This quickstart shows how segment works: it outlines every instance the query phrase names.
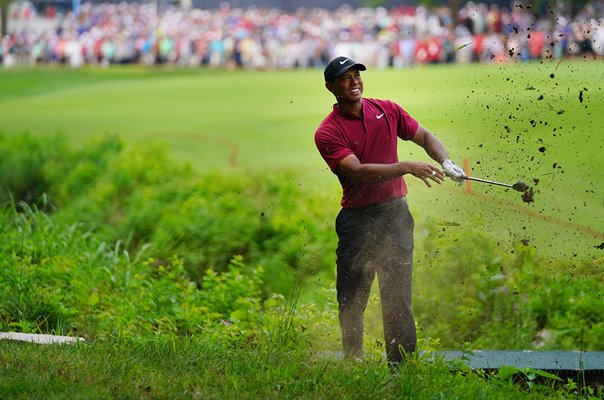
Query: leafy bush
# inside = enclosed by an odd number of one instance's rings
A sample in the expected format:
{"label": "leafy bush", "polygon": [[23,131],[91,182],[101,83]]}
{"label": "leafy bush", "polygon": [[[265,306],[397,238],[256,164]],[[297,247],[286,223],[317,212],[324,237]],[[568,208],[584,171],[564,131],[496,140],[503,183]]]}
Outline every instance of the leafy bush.
{"label": "leafy bush", "polygon": [[63,204],[68,204],[72,201],[74,196],[82,196],[89,187],[106,167],[110,159],[122,149],[122,143],[115,137],[109,136],[92,140],[76,150],[69,145],[64,137],[57,135],[49,137],[36,137],[28,135],[5,135],[0,132],[0,203],[24,201],[28,204],[36,204],[40,206],[46,206],[51,204],[45,203],[44,195],[52,194],[53,200]]}
{"label": "leafy bush", "polygon": [[[92,141],[79,148],[70,148],[59,140],[55,149],[43,139],[16,139],[11,137],[4,144],[7,154],[20,153],[23,141],[37,150],[37,163],[22,162],[17,170],[26,169],[26,164],[30,165],[31,175],[7,175],[5,186],[13,192],[15,201],[23,200],[31,204],[30,200],[43,194],[58,211],[54,218],[64,224],[82,223],[95,230],[105,242],[121,241],[128,251],[133,253],[150,243],[154,244],[147,254],[158,259],[165,259],[174,254],[179,254],[189,275],[200,284],[206,270],[226,271],[231,258],[236,255],[244,256],[248,265],[263,265],[267,273],[262,287],[266,295],[273,292],[288,293],[295,278],[301,281],[318,270],[331,268],[331,255],[326,256],[321,247],[325,240],[333,240],[330,230],[322,222],[321,198],[304,196],[291,172],[260,172],[245,174],[237,171],[196,173],[187,165],[179,166],[169,159],[167,149],[156,143],[128,149],[115,137],[106,137]],[[34,194],[22,194],[26,188],[39,187]]]}
{"label": "leafy bush", "polygon": [[292,173],[287,171],[246,173],[240,171],[196,173],[189,165],[179,166],[170,159],[165,145],[153,144],[127,148],[114,135],[92,140],[79,147],[70,146],[60,137],[48,139],[25,136],[2,136],[0,151],[0,168],[3,191],[0,200],[20,201],[59,210],[54,219],[65,224],[82,223],[101,235],[99,239],[109,242],[121,241],[128,252],[135,253],[150,242],[154,245],[147,253],[159,260],[179,253],[188,274],[200,284],[206,270],[226,271],[232,256],[243,255],[248,265],[263,265],[267,272],[262,289],[266,295],[273,292],[288,293],[295,279],[301,281],[321,269],[331,268],[332,255],[326,256],[321,247],[325,240],[333,240],[330,230],[320,221],[322,216],[321,198],[304,196]]}
{"label": "leafy bush", "polygon": [[41,196],[49,191],[50,183],[45,171],[45,166],[60,157],[66,143],[58,138],[50,139],[35,139],[28,135],[16,136],[10,136],[0,135],[0,203],[23,200],[31,204],[40,200]]}
{"label": "leafy bush", "polygon": [[417,299],[415,303],[416,314],[424,335],[438,338],[445,347],[459,347],[460,342],[475,348],[508,349],[513,348],[538,349],[599,350],[604,344],[604,318],[600,310],[601,300],[604,296],[604,288],[597,276],[574,276],[563,273],[570,268],[562,263],[553,265],[536,257],[534,248],[519,244],[512,254],[505,254],[498,249],[494,240],[479,232],[447,233],[446,238],[433,229],[428,232],[424,242],[427,258],[418,261],[415,275]]}
{"label": "leafy bush", "polygon": [[[205,269],[223,270],[233,255],[243,255],[247,257],[254,244],[260,221],[260,213],[253,202],[250,183],[239,179],[227,179],[223,176],[208,175],[200,182],[194,182],[188,196],[183,197],[181,201],[172,202],[160,215],[150,240],[165,252],[175,252],[184,256],[191,276],[199,281]],[[214,191],[210,188],[217,182],[223,182],[222,191]],[[254,258],[249,258],[250,262],[257,262]]]}
{"label": "leafy bush", "polygon": [[[265,300],[261,296],[262,268],[247,268],[240,257],[235,257],[229,264],[227,271],[219,273],[210,270],[206,273],[200,287],[189,279],[179,259],[175,257],[165,262],[144,258],[143,250],[132,259],[118,242],[114,247],[99,241],[94,234],[84,230],[82,225],[65,226],[54,223],[46,214],[22,203],[21,213],[5,207],[0,214],[0,244],[3,254],[10,255],[0,260],[0,330],[35,332],[76,333],[83,336],[96,338],[106,336],[127,338],[154,335],[173,337],[203,334],[219,336],[228,341],[269,340],[274,328],[283,318],[286,303],[283,297],[271,297]],[[289,340],[299,340],[295,334]]]}

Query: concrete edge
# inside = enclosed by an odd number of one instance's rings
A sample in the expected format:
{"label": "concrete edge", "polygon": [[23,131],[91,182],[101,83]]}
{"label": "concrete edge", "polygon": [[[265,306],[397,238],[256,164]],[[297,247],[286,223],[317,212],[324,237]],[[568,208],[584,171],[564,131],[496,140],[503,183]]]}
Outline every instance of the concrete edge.
{"label": "concrete edge", "polygon": [[0,332],[0,340],[5,340],[20,341],[41,344],[71,344],[81,342],[85,342],[85,339],[79,337],[65,336],[45,334],[32,334],[13,332]]}

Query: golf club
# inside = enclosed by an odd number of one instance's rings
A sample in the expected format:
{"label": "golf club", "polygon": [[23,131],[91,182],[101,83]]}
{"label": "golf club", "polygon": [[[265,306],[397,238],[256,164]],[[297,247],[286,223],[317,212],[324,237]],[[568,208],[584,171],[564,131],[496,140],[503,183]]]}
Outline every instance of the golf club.
{"label": "golf club", "polygon": [[485,183],[495,185],[507,187],[511,188],[519,192],[524,192],[528,190],[529,186],[525,183],[523,181],[519,181],[513,184],[502,183],[483,179],[467,176],[469,177],[465,177],[465,179],[473,181]]}

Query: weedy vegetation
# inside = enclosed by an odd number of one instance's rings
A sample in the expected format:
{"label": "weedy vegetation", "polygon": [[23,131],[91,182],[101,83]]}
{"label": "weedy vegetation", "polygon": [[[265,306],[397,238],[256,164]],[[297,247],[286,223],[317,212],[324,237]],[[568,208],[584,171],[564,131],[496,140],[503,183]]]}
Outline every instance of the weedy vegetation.
{"label": "weedy vegetation", "polygon": [[[603,116],[595,108],[602,101],[599,64],[569,65],[532,65],[506,80],[515,67],[424,69],[406,75],[399,71],[370,72],[372,88],[387,87],[369,97],[398,97],[403,89],[412,94],[408,110],[444,137],[454,154],[467,155],[483,177],[513,181],[521,177],[536,185],[536,201],[530,206],[516,206],[505,191],[489,188],[476,197],[445,185],[430,192],[410,179],[410,202],[416,221],[416,248],[414,266],[414,305],[421,350],[394,373],[384,363],[378,295],[372,294],[366,318],[366,358],[361,361],[341,360],[334,286],[335,245],[333,221],[339,207],[337,182],[324,168],[309,138],[332,101],[315,95],[316,71],[291,71],[271,74],[234,72],[125,69],[65,71],[55,69],[0,71],[0,233],[0,331],[73,335],[86,339],[78,344],[46,346],[0,341],[0,398],[125,398],[285,398],[420,399],[603,398],[602,392],[577,380],[559,378],[545,372],[511,367],[494,372],[472,371],[461,362],[450,363],[428,355],[435,349],[603,350],[604,320],[601,310],[604,294],[599,214],[601,210],[598,172],[602,161],[588,155],[603,147],[593,131]],[[413,76],[439,90],[439,94],[413,89]],[[514,81],[523,91],[493,88]],[[226,110],[241,109],[240,118],[225,117]],[[590,86],[580,104],[574,93]],[[259,87],[271,93],[258,102]],[[402,148],[402,157],[420,157]],[[487,136],[482,126],[496,127]],[[429,112],[439,106],[445,113]],[[575,139],[582,131],[587,140]]]}
{"label": "weedy vegetation", "polygon": [[[332,354],[338,347],[334,295],[330,280],[334,261],[325,249],[335,246],[330,226],[325,224],[328,199],[304,192],[291,180],[291,172],[239,174],[231,173],[204,173],[174,162],[155,145],[132,148],[111,135],[76,147],[59,137],[45,139],[24,135],[1,137],[2,207],[0,215],[0,330],[78,335],[87,341],[74,346],[47,346],[2,342],[0,393],[11,398],[45,397],[64,398],[222,398],[234,396],[245,398],[399,398],[507,398],[519,396],[542,398],[597,394],[570,381],[559,382],[552,377],[537,385],[535,372],[526,372],[530,385],[518,383],[510,372],[480,376],[463,366],[417,356],[393,374],[382,361],[378,332],[367,338],[368,359],[361,363],[341,360]],[[542,264],[532,248],[520,245],[514,254],[503,254],[489,237],[475,231],[469,241],[440,237],[428,223],[419,239],[428,257],[418,260],[416,307],[422,345],[425,350],[454,347],[462,342],[468,348],[598,349],[604,340],[604,324],[599,307],[602,294],[600,277],[587,271],[561,278],[552,273],[569,267],[563,264]]]}

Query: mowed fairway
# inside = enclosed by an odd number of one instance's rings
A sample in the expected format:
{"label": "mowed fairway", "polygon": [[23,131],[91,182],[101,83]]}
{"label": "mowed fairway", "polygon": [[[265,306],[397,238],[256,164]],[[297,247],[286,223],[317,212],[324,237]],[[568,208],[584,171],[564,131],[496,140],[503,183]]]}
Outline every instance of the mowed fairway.
{"label": "mowed fairway", "polygon": [[[517,191],[473,182],[472,193],[450,182],[429,190],[422,182],[408,177],[410,203],[420,227],[426,220],[442,225],[445,231],[475,229],[494,235],[510,252],[521,240],[536,248],[539,254],[558,259],[569,259],[597,269],[604,264],[604,197],[604,62],[564,61],[560,63],[418,67],[404,70],[365,71],[365,96],[394,99],[447,143],[451,157],[460,164],[466,158],[475,176],[511,184],[521,179],[535,188],[535,203],[524,203]],[[137,68],[112,68],[71,71],[66,69],[0,70],[0,131],[9,134],[64,134],[78,143],[99,134],[116,134],[132,143],[159,141],[168,144],[177,160],[189,161],[201,169],[226,169],[244,173],[249,169],[286,168],[297,170],[300,184],[307,191],[331,192],[336,203],[341,190],[314,147],[313,132],[330,109],[333,99],[323,86],[321,70],[265,72],[188,70],[148,70]],[[429,160],[413,145],[401,143],[401,159]]]}

